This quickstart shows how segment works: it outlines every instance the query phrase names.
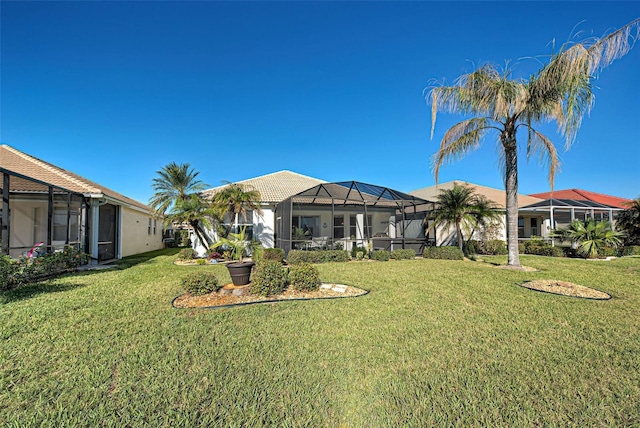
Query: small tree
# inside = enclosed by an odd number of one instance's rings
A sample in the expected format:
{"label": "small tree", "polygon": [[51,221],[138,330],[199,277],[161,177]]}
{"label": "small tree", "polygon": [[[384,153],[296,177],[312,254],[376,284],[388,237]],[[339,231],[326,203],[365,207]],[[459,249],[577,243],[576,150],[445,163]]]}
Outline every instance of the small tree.
{"label": "small tree", "polygon": [[213,205],[221,209],[224,213],[229,215],[231,223],[233,221],[233,232],[238,232],[238,223],[240,215],[245,215],[252,210],[262,215],[260,203],[261,199],[260,192],[256,190],[238,183],[228,183],[228,185],[213,195],[212,200]]}
{"label": "small tree", "polygon": [[455,184],[452,189],[442,189],[436,200],[437,207],[432,213],[431,218],[433,222],[429,229],[440,226],[449,227],[455,227],[456,233],[457,245],[461,251],[465,251],[463,228],[467,230],[469,239],[470,239],[477,228],[495,221],[500,217],[500,213],[494,204],[481,195],[477,195],[472,187],[462,186]]}

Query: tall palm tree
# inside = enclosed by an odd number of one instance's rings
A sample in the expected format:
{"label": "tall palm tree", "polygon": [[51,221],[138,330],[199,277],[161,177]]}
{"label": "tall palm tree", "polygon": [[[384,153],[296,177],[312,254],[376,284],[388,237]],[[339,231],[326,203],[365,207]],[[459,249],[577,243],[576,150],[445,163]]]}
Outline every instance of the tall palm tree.
{"label": "tall palm tree", "polygon": [[260,192],[247,186],[237,183],[227,183],[225,187],[213,195],[212,200],[212,204],[223,209],[233,223],[233,231],[237,232],[238,226],[239,216],[245,215],[250,211],[255,211],[260,214],[262,214],[260,203],[261,199]]}
{"label": "tall palm tree", "polygon": [[640,245],[640,196],[626,204],[626,209],[618,213],[616,217],[616,224],[618,228],[626,232],[626,237],[625,241],[627,245]]}
{"label": "tall palm tree", "polygon": [[178,202],[187,200],[194,194],[201,192],[209,186],[196,177],[200,174],[191,168],[189,163],[179,164],[172,162],[167,165],[157,172],[158,177],[152,180],[152,186],[155,193],[149,200],[149,204],[154,210],[156,214],[165,214],[177,206]]}
{"label": "tall palm tree", "polygon": [[522,130],[527,133],[526,157],[536,154],[548,164],[548,177],[552,190],[555,174],[559,161],[554,143],[531,126],[535,123],[555,121],[568,149],[576,137],[583,115],[591,110],[593,103],[592,80],[597,73],[628,52],[640,34],[640,18],[632,22],[605,37],[562,46],[538,72],[527,80],[511,78],[509,70],[502,72],[494,65],[485,65],[473,72],[462,76],[451,86],[439,86],[430,90],[427,99],[431,105],[432,119],[432,138],[436,120],[436,113],[440,111],[474,116],[451,127],[442,138],[439,149],[433,158],[433,171],[437,182],[440,169],[445,162],[459,158],[479,147],[481,140],[492,131],[497,132],[501,156],[504,161],[504,176],[506,195],[506,220],[508,248],[508,265],[520,267],[517,228],[518,210],[517,131]]}
{"label": "tall palm tree", "polygon": [[436,208],[433,212],[431,218],[433,222],[430,228],[434,228],[439,226],[450,227],[455,227],[457,243],[461,251],[465,250],[464,241],[463,228],[467,229],[470,238],[475,230],[491,221],[498,219],[500,214],[493,203],[482,196],[476,194],[473,188],[456,184],[452,189],[442,189],[436,198]]}

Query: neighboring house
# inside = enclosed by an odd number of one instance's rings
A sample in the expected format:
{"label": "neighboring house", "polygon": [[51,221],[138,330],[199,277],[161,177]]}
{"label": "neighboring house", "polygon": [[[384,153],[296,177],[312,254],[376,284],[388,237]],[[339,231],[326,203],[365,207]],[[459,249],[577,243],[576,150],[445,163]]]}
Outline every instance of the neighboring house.
{"label": "neighboring house", "polygon": [[3,253],[18,257],[38,243],[42,243],[48,251],[54,251],[66,245],[74,245],[89,254],[94,262],[102,262],[157,249],[163,248],[162,238],[163,234],[162,219],[153,218],[148,206],[75,174],[27,154],[7,145],[0,145],[0,168],[3,203],[0,209],[1,248]]}
{"label": "neighboring house", "polygon": [[[439,193],[443,190],[450,190],[456,185],[471,187],[476,194],[483,196],[494,203],[501,210],[506,210],[506,191],[459,180],[456,180],[420,189],[410,192],[410,194],[429,200],[436,200]],[[519,218],[519,226],[522,224],[522,229],[519,228],[519,239],[527,239],[533,236],[540,236],[543,230],[542,226],[545,216],[540,213],[533,212],[531,213],[523,213]],[[431,231],[431,238],[436,239],[436,245],[457,245],[455,229],[451,228],[438,227]],[[542,200],[532,196],[518,194],[518,206],[520,207],[536,203]],[[502,219],[501,225],[496,231],[494,239],[506,240],[506,214]],[[482,231],[478,231],[474,237],[477,238]]]}
{"label": "neighboring house", "polygon": [[579,189],[568,189],[551,192],[539,193],[531,195],[543,199],[538,202],[520,207],[520,213],[524,216],[541,216],[544,220],[543,232],[542,236],[547,237],[550,230],[568,226],[575,219],[584,220],[591,218],[601,221],[614,221],[616,213],[625,209],[625,204],[631,200],[614,196],[597,193]]}
{"label": "neighboring house", "polygon": [[[261,193],[262,216],[254,211],[240,220],[240,226],[247,226],[247,231],[266,248],[279,247],[288,251],[293,248],[339,248],[349,249],[354,245],[364,245],[372,238],[375,247],[384,248],[423,247],[425,242],[421,219],[415,219],[416,207],[429,203],[422,199],[383,187],[355,182],[328,183],[322,180],[289,171],[282,171],[237,182]],[[206,250],[192,233],[194,248],[201,256]],[[227,185],[206,190],[203,195],[210,197]],[[227,226],[232,219],[226,219]],[[215,239],[213,231],[208,232]]]}
{"label": "neighboring house", "polygon": [[[246,226],[248,235],[257,240],[266,248],[273,248],[275,243],[275,214],[278,203],[292,196],[309,188],[325,182],[326,181],[285,170],[236,182],[250,189],[257,190],[261,196],[261,215],[256,212],[252,212],[238,220],[240,227]],[[194,248],[198,254],[203,255],[205,250],[193,232],[191,236]],[[209,198],[229,185],[222,185],[202,192],[204,196]],[[230,226],[234,219],[226,219],[226,226]],[[208,232],[212,238],[217,239],[213,230]]]}

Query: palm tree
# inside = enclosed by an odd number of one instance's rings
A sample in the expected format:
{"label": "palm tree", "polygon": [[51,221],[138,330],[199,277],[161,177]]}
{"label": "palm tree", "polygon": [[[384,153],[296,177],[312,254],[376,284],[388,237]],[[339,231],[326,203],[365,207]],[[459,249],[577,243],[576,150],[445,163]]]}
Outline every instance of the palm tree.
{"label": "palm tree", "polygon": [[194,194],[201,192],[209,186],[197,178],[199,173],[190,168],[190,163],[179,164],[172,162],[157,172],[158,176],[152,180],[152,187],[155,192],[149,201],[149,205],[154,209],[155,213],[161,215],[169,212],[177,206],[178,202],[187,200]]}
{"label": "palm tree", "polygon": [[491,225],[498,223],[502,224],[502,212],[494,202],[482,195],[475,195],[475,199],[471,213],[474,218],[468,236],[467,242],[472,239],[475,233],[479,229],[484,229]]}
{"label": "palm tree", "polygon": [[616,224],[618,228],[626,232],[626,245],[640,245],[640,196],[626,204],[627,209],[618,213],[616,217]]}
{"label": "palm tree", "polygon": [[597,73],[628,52],[640,34],[640,19],[637,19],[605,37],[562,46],[559,52],[551,56],[549,62],[528,79],[512,79],[508,70],[501,73],[494,65],[484,65],[472,73],[462,76],[451,86],[439,86],[431,89],[427,97],[432,113],[432,138],[438,111],[463,114],[474,116],[451,127],[442,138],[439,149],[433,158],[433,171],[437,182],[440,169],[445,162],[459,158],[478,147],[482,138],[492,131],[497,131],[501,157],[504,161],[504,176],[506,195],[506,221],[508,248],[508,265],[520,267],[517,228],[518,210],[517,131],[522,130],[527,132],[526,158],[536,154],[548,164],[548,177],[552,190],[555,174],[559,161],[554,143],[531,126],[535,123],[554,121],[558,124],[559,131],[566,139],[565,148],[569,148],[575,138],[584,114],[590,111],[593,104],[592,80]]}
{"label": "palm tree", "polygon": [[261,197],[260,192],[254,189],[238,183],[228,183],[225,187],[213,195],[212,204],[222,209],[230,218],[233,223],[233,231],[238,231],[238,223],[240,215],[245,215],[250,211],[255,211],[260,214],[262,214],[260,203]]}
{"label": "palm tree", "polygon": [[173,210],[166,218],[167,224],[176,223],[187,223],[193,230],[195,234],[199,239],[203,246],[208,250],[209,248],[210,240],[205,230],[212,227],[212,219],[219,222],[219,212],[206,200],[201,197],[197,194],[191,194],[186,197],[186,199],[180,200],[176,203]]}
{"label": "palm tree", "polygon": [[588,219],[585,223],[579,220],[574,220],[565,228],[554,231],[553,235],[569,241],[576,245],[577,253],[586,258],[592,258],[597,256],[604,247],[616,247],[621,245],[624,233],[613,230],[610,223],[605,221],[596,222],[592,219]]}
{"label": "palm tree", "polygon": [[470,231],[469,239],[477,228],[500,217],[499,213],[492,202],[481,196],[476,194],[473,188],[455,184],[452,189],[442,189],[436,199],[437,208],[433,212],[431,218],[433,222],[430,229],[438,226],[451,227],[455,227],[456,233],[457,243],[461,251],[465,250],[464,242],[463,227]]}

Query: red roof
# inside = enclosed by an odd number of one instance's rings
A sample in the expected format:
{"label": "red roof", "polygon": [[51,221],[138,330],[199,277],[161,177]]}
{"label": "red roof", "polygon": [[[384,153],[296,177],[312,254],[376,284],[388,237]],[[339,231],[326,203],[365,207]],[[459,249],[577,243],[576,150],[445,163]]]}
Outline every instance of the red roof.
{"label": "red roof", "polygon": [[548,199],[553,198],[558,199],[579,200],[583,200],[595,202],[612,206],[624,209],[629,208],[625,205],[632,200],[619,197],[578,189],[567,189],[565,190],[559,190],[552,192],[548,192],[533,194],[529,195],[531,196],[543,199]]}

